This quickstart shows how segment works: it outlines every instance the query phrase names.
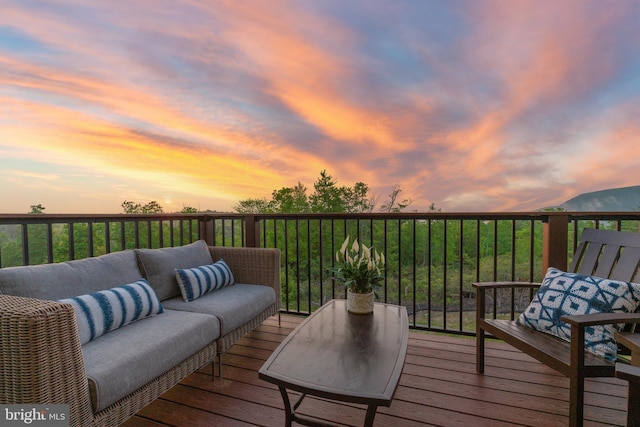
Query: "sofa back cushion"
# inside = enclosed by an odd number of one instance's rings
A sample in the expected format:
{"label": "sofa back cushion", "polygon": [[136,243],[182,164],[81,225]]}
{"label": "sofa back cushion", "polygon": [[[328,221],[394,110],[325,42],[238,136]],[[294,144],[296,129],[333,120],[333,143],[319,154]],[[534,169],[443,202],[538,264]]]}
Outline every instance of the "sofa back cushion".
{"label": "sofa back cushion", "polygon": [[0,268],[0,293],[10,295],[50,300],[56,300],[99,291],[139,280],[143,275],[138,268],[135,253],[131,250],[125,250],[95,257],[60,263],[26,266]]}
{"label": "sofa back cushion", "polygon": [[138,257],[139,266],[144,276],[156,292],[161,301],[181,295],[176,276],[176,269],[187,269],[213,263],[206,241],[200,240],[193,243],[179,247],[175,247],[155,249],[136,249],[135,251]]}

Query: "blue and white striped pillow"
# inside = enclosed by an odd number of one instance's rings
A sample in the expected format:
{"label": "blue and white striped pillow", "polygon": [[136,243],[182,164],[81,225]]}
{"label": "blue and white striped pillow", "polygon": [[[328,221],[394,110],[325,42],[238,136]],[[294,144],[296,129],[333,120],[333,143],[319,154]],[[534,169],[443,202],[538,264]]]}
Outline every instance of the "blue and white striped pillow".
{"label": "blue and white striped pillow", "polygon": [[187,302],[192,301],[208,293],[234,284],[234,280],[232,272],[224,260],[220,259],[216,263],[188,269],[176,269],[176,276],[184,301]]}
{"label": "blue and white striped pillow", "polygon": [[81,343],[84,344],[102,335],[140,319],[162,313],[164,310],[157,296],[154,291],[146,280],[142,279],[137,282],[85,295],[58,300],[73,305],[75,311]]}

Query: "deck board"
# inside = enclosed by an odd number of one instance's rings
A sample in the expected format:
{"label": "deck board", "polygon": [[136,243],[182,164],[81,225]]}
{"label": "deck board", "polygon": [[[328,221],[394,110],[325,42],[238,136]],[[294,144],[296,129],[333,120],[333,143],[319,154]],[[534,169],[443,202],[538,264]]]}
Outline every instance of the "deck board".
{"label": "deck board", "polygon": [[[405,366],[394,400],[389,408],[379,407],[375,426],[409,427],[418,425],[447,427],[452,426],[566,426],[568,422],[568,379],[505,343],[494,341],[487,341],[485,376],[475,373],[475,339],[429,333],[411,332]],[[279,327],[277,317],[271,318],[238,342],[223,357],[223,377],[211,381],[211,365],[206,366],[194,373],[146,407],[123,425],[127,427],[195,426],[282,426],[284,422],[283,404],[277,387],[258,378],[257,371],[275,348],[304,318],[297,316],[283,316]],[[585,426],[621,426],[625,424],[627,387],[625,382],[614,378],[586,379]],[[364,406],[345,403],[336,403],[308,396],[298,411],[301,415],[311,415],[342,426],[362,426],[365,412]]]}

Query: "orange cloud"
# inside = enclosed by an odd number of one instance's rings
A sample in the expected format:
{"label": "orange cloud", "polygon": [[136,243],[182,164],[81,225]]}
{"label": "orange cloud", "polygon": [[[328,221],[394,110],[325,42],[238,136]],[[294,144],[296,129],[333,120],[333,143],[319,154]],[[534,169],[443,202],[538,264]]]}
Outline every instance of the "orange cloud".
{"label": "orange cloud", "polygon": [[[410,148],[412,144],[398,134],[390,122],[388,115],[376,106],[359,103],[350,98],[345,91],[345,83],[357,79],[361,69],[344,55],[344,49],[356,49],[358,41],[355,34],[331,21],[308,13],[303,10],[284,3],[255,4],[248,7],[240,3],[235,3],[230,12],[234,14],[235,19],[228,23],[228,38],[242,52],[249,57],[255,69],[268,83],[267,93],[283,102],[291,111],[311,125],[319,129],[330,139],[343,143],[367,145],[368,149],[403,150]],[[318,39],[325,41],[318,45]]]}

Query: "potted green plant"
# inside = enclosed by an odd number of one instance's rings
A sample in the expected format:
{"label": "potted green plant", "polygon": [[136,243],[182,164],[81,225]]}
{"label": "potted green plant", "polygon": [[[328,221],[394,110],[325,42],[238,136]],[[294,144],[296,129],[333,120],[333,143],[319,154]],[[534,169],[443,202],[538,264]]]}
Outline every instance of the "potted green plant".
{"label": "potted green plant", "polygon": [[335,279],[342,281],[347,289],[347,308],[350,313],[364,314],[373,313],[374,293],[384,279],[383,271],[385,262],[384,254],[378,252],[372,247],[368,247],[363,244],[359,244],[356,238],[350,245],[350,238],[348,235],[336,255],[336,263],[334,268],[330,269]]}

